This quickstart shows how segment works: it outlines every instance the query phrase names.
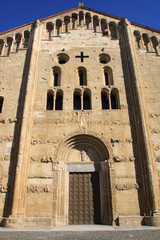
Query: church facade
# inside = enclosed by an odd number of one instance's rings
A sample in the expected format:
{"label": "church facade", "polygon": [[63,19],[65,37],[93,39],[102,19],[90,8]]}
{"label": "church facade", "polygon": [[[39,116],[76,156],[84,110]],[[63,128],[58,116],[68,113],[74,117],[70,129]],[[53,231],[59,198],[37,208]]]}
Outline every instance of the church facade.
{"label": "church facade", "polygon": [[160,225],[160,109],[160,31],[131,22],[127,19],[114,16],[84,7],[81,2],[78,7],[36,21],[10,30],[0,34],[0,218],[1,226],[12,227],[35,226],[56,226],[72,224],[140,225]]}

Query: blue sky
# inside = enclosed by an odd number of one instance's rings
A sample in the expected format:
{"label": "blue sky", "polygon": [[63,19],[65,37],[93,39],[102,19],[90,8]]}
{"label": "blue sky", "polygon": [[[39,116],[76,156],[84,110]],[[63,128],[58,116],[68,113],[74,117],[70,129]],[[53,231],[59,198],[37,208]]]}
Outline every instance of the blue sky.
{"label": "blue sky", "polygon": [[[56,0],[58,1],[52,0],[24,0],[26,1],[20,0],[8,0],[6,1],[2,0],[0,6],[1,4],[0,11],[0,32],[34,21],[34,20],[49,16],[53,14],[61,12],[78,6],[78,0]],[[84,0],[84,6],[97,10],[121,17],[127,17],[130,21],[134,22],[160,30],[160,0],[101,0],[95,1],[97,0]]]}

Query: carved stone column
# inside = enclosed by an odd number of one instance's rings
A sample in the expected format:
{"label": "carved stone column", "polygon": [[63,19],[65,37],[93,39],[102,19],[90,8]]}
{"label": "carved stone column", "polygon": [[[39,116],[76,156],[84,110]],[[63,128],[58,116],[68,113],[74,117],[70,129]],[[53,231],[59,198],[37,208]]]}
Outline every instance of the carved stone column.
{"label": "carved stone column", "polygon": [[114,224],[115,214],[116,209],[115,200],[115,196],[114,177],[114,172],[113,165],[111,160],[107,160],[103,162],[101,162],[101,184],[102,188],[101,190],[102,198],[101,196],[102,210],[102,223],[107,225],[111,225]]}
{"label": "carved stone column", "polygon": [[130,92],[128,97],[130,106],[132,106],[131,112],[132,118],[132,128],[134,132],[135,150],[136,150],[137,160],[136,162],[138,171],[139,179],[141,187],[141,191],[140,196],[141,194],[142,203],[141,214],[149,215],[150,213],[154,214],[158,212],[158,189],[157,185],[155,165],[154,160],[154,156],[152,151],[152,147],[149,138],[149,131],[147,127],[148,126],[146,113],[145,108],[143,93],[141,85],[141,78],[139,69],[139,65],[136,54],[133,33],[131,28],[130,23],[126,18],[122,25],[123,42],[122,43],[123,50],[126,54],[123,59],[125,64],[125,70],[128,66],[128,73],[126,70],[126,75],[128,87]]}
{"label": "carved stone column", "polygon": [[65,163],[61,162],[62,163],[57,164],[54,166],[53,167],[53,204],[52,221],[52,225],[56,225],[59,226],[68,224],[68,196],[67,192],[68,188],[67,169],[67,165]]}
{"label": "carved stone column", "polygon": [[[29,150],[31,135],[33,115],[33,103],[35,98],[36,88],[38,77],[37,79],[38,70],[37,72],[38,65],[38,61],[40,45],[42,28],[40,22],[36,21],[32,27],[31,34],[31,40],[29,44],[29,48],[26,59],[26,65],[24,69],[26,75],[25,76],[26,85],[25,92],[20,93],[23,94],[24,102],[21,108],[23,109],[21,117],[18,128],[19,130],[19,137],[17,145],[19,147],[15,151],[16,171],[14,179],[14,184],[12,185],[13,189],[13,197],[12,201],[11,214],[8,220],[8,226],[15,227],[23,226],[23,220],[22,220],[25,216],[25,199],[27,186],[27,182],[29,162]],[[24,91],[24,89],[21,88],[21,91]],[[27,73],[26,68],[29,69]],[[22,83],[24,80],[22,78]]]}

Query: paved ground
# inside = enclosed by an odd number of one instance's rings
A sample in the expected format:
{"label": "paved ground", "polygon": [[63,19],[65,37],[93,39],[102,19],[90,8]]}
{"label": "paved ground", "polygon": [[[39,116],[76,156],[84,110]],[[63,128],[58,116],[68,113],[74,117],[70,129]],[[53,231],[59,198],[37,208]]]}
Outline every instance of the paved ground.
{"label": "paved ground", "polygon": [[0,240],[10,240],[8,239],[15,240],[53,240],[51,239],[58,240],[86,240],[160,240],[160,227],[147,227],[143,226],[139,227],[117,227],[98,225],[70,225],[68,226],[58,227],[36,228],[11,229],[4,228],[0,228]]}

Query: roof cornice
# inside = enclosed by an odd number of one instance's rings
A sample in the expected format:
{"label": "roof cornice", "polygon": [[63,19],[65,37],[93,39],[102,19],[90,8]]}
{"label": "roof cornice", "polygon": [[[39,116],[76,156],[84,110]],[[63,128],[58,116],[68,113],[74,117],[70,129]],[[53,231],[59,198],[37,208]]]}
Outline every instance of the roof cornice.
{"label": "roof cornice", "polygon": [[[44,21],[51,18],[64,14],[67,14],[68,12],[80,10],[84,10],[94,12],[94,13],[104,15],[104,16],[119,20],[123,20],[125,18],[120,17],[110,14],[106,13],[96,10],[83,6],[79,6],[77,7],[63,11],[62,12],[51,15],[50,16],[39,19],[39,21],[43,22]],[[149,31],[160,33],[160,30],[155,29],[147,26],[132,22],[130,22],[132,26],[133,25],[144,29],[151,30]],[[0,33],[0,35],[2,35],[10,32],[13,31],[17,30],[26,26],[32,25],[35,21],[33,21],[27,24],[22,25],[6,31]]]}

